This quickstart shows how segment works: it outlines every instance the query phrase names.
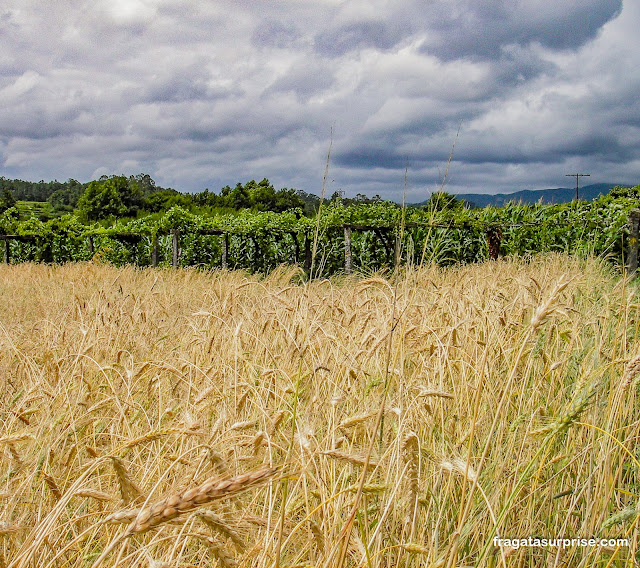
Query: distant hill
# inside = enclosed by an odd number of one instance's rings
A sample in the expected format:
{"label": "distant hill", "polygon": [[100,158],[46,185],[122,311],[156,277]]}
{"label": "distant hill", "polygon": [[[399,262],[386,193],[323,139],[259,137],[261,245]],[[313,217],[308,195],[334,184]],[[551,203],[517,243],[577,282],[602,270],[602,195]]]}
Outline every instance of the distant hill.
{"label": "distant hill", "polygon": [[[462,199],[478,207],[484,207],[489,205],[498,206],[502,206],[511,201],[518,203],[529,204],[534,204],[540,202],[547,204],[555,204],[571,202],[575,197],[575,187],[571,188],[561,188],[537,190],[525,190],[507,194],[456,194],[457,199]],[[579,196],[581,200],[591,200],[595,199],[601,195],[607,194],[611,188],[618,186],[627,187],[632,187],[631,185],[618,183],[599,183],[579,187]],[[427,201],[417,204],[422,205]]]}

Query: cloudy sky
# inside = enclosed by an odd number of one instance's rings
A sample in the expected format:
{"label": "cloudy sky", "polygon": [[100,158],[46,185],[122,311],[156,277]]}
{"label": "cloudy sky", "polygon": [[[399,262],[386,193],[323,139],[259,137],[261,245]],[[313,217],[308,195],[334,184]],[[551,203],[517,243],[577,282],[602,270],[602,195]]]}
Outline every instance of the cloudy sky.
{"label": "cloudy sky", "polygon": [[455,140],[455,147],[447,178],[447,191],[492,193],[572,185],[565,173],[591,173],[590,182],[640,183],[640,2],[633,0],[286,0],[3,0],[0,8],[0,176],[33,180],[95,179],[101,175],[150,173],[158,184],[186,191],[219,190],[223,185],[267,177],[275,184],[319,194],[333,127],[333,140],[327,191],[402,199],[404,168],[408,165],[407,200],[422,200],[439,187]]}

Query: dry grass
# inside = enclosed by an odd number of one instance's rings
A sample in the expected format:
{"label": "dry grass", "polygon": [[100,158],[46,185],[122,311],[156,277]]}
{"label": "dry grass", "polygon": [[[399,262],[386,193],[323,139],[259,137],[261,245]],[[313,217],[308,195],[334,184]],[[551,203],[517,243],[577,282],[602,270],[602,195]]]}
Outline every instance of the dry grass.
{"label": "dry grass", "polygon": [[[503,261],[445,270],[434,267],[409,271],[393,283],[381,277],[294,284],[296,271],[283,268],[262,281],[239,273],[123,269],[87,264],[54,267],[27,264],[0,268],[0,520],[0,567],[145,566],[332,567],[340,564],[340,533],[345,534],[345,566],[632,566],[636,554],[640,483],[636,454],[640,413],[636,399],[640,355],[639,308],[634,290],[598,263],[548,255],[529,262]],[[592,548],[493,550],[495,533],[503,537],[554,536],[629,536],[633,548]],[[357,511],[351,530],[344,530],[354,505]]]}

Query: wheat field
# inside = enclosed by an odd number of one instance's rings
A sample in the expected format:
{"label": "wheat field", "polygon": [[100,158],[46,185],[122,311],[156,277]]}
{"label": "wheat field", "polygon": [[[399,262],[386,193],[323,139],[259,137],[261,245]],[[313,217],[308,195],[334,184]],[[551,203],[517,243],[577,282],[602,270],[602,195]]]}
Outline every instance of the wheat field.
{"label": "wheat field", "polygon": [[[235,272],[120,268],[92,263],[57,266],[25,264],[0,267],[0,567],[257,567],[307,567],[634,566],[638,552],[639,469],[637,384],[640,379],[639,305],[636,287],[599,262],[553,255],[444,269],[435,267],[407,269],[403,274],[304,282],[296,268],[282,267],[264,279]],[[630,546],[494,547],[495,537],[627,537]]]}

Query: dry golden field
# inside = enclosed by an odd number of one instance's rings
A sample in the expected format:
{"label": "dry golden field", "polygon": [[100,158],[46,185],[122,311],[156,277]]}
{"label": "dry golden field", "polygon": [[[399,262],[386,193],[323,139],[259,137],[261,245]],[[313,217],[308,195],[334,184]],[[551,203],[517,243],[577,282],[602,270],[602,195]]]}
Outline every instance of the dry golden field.
{"label": "dry golden field", "polygon": [[[508,260],[450,269],[413,269],[396,278],[346,278],[301,284],[296,269],[282,268],[265,279],[234,273],[117,268],[97,264],[0,266],[0,567],[21,567],[300,567],[633,566],[638,550],[640,412],[636,395],[640,378],[639,302],[636,288],[595,260],[579,261],[563,256],[540,256],[529,262]],[[631,546],[493,547],[496,534],[503,538],[552,537],[627,537]]]}

